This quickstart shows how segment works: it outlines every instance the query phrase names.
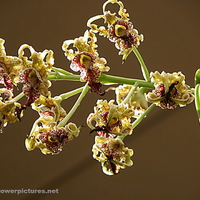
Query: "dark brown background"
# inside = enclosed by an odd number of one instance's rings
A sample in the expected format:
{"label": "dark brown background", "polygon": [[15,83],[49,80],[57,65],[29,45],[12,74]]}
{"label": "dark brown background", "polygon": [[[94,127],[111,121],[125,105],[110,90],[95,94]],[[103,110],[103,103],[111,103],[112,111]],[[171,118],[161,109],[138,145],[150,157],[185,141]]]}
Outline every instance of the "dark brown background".
{"label": "dark brown background", "polygon": [[[54,199],[65,200],[94,199],[98,200],[103,199],[168,200],[200,200],[200,134],[198,121],[193,103],[184,108],[178,108],[174,110],[162,110],[156,107],[134,132],[132,136],[126,138],[125,142],[128,147],[134,149],[135,153],[133,157],[134,165],[124,170],[117,176],[108,176],[103,174],[99,162],[93,160],[91,150],[94,140],[94,135],[89,135],[89,130],[86,126],[82,130],[80,136],[66,145],[62,153],[55,156],[45,156],[38,149],[31,152],[27,151],[24,146],[25,137],[29,132],[34,121],[38,116],[36,112],[28,109],[21,122],[9,124],[0,137],[0,189],[59,189],[59,195],[28,195],[24,194],[18,195],[0,195],[0,199],[20,199],[24,200],[39,199],[49,200]],[[200,12],[200,3],[196,0],[123,0],[125,6],[130,14],[131,21],[138,30],[145,35],[145,41],[140,45],[139,49],[148,67],[152,71],[156,70],[170,72],[182,71],[186,76],[186,82],[193,87],[193,79],[195,71],[199,68],[200,46],[200,30],[199,26]],[[8,55],[17,55],[17,51],[20,45],[26,43],[30,44],[38,51],[42,51],[46,48],[55,51],[55,66],[69,70],[69,63],[64,56],[61,46],[64,40],[81,36],[85,32],[87,19],[102,12],[101,6],[105,2],[101,0],[87,1],[78,0],[74,1],[64,0],[36,0],[32,1],[22,0],[1,0],[0,25],[0,36],[6,40],[6,50]],[[128,59],[124,65],[121,64],[121,59],[114,45],[103,38],[99,38],[99,51],[101,56],[106,58],[111,69],[110,74],[136,78],[142,78],[139,65],[133,54]],[[85,120],[88,114],[93,111],[93,106],[98,98],[114,99],[114,93],[112,92],[105,96],[99,97],[92,93],[87,95],[82,104],[71,120],[78,125],[85,125]],[[66,82],[57,82],[51,87],[53,96],[69,91],[83,85],[82,83]],[[77,96],[62,103],[68,112]]]}

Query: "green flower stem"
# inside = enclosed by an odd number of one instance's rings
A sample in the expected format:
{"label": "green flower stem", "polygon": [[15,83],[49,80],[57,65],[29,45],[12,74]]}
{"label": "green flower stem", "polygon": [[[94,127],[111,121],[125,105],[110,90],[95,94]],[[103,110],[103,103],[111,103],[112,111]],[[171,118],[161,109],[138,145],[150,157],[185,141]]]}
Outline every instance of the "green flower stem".
{"label": "green flower stem", "polygon": [[16,102],[21,99],[21,98],[25,96],[24,92],[21,92],[21,93],[17,95],[17,96],[12,99],[13,102]]}
{"label": "green flower stem", "polygon": [[200,69],[198,69],[195,74],[195,85],[200,84]]}
{"label": "green flower stem", "polygon": [[79,106],[82,100],[87,93],[89,88],[88,83],[84,86],[84,87],[79,97],[70,111],[67,115],[58,125],[58,127],[62,127],[66,125],[68,121],[72,116],[75,112]]}
{"label": "green flower stem", "polygon": [[124,139],[127,135],[125,134],[123,135],[117,137],[117,138],[123,141]]}
{"label": "green flower stem", "polygon": [[71,75],[73,74],[69,72],[60,68],[52,67],[52,69],[56,72],[58,72],[65,75]]}
{"label": "green flower stem", "polygon": [[[132,125],[132,129],[134,129],[138,124],[139,126],[139,124],[146,116],[155,106],[155,104],[151,104],[148,108],[139,118],[134,121]],[[122,136],[118,136],[117,138],[123,141],[124,139],[127,135],[120,135]]]}
{"label": "green flower stem", "polygon": [[125,104],[128,103],[128,102],[130,99],[132,95],[136,90],[138,86],[138,82],[135,82],[134,86],[133,86],[126,97],[121,103],[121,104]]}
{"label": "green flower stem", "polygon": [[50,81],[57,80],[65,80],[76,81],[80,81],[80,77],[81,76],[72,74],[66,75],[61,75],[60,73],[54,72],[55,73],[50,73],[52,74],[48,76],[48,80],[52,80]]}
{"label": "green flower stem", "polygon": [[81,92],[83,92],[81,91],[85,88],[83,87],[76,89],[66,93],[61,94],[60,96],[62,99],[63,100],[68,98]]}
{"label": "green flower stem", "polygon": [[140,63],[143,75],[143,77],[144,77],[146,81],[150,82],[150,77],[149,72],[141,55],[138,50],[134,45],[133,48],[134,49],[132,49],[137,58]]}
{"label": "green flower stem", "polygon": [[195,87],[195,104],[196,110],[198,117],[200,123],[200,84],[197,84]]}
{"label": "green flower stem", "polygon": [[[106,84],[110,83],[115,84],[124,84],[133,85],[137,82],[138,83],[138,87],[144,87],[150,89],[154,89],[154,87],[153,83],[142,80],[137,79],[133,79],[121,77],[104,74],[101,74],[99,78],[98,79],[102,84]],[[65,80],[76,81],[80,81],[80,75],[68,74],[70,75],[65,75],[55,72],[48,76],[48,80],[52,80],[50,81],[57,80]]]}
{"label": "green flower stem", "polygon": [[132,127],[134,129],[146,116],[155,106],[155,104],[151,104],[145,112],[138,118],[133,122]]}
{"label": "green flower stem", "polygon": [[121,77],[104,74],[100,74],[102,75],[97,79],[103,84],[110,83],[119,84],[123,84],[134,85],[137,81],[138,87],[143,87],[151,89],[154,89],[154,87],[153,83],[142,80],[137,79],[133,79]]}

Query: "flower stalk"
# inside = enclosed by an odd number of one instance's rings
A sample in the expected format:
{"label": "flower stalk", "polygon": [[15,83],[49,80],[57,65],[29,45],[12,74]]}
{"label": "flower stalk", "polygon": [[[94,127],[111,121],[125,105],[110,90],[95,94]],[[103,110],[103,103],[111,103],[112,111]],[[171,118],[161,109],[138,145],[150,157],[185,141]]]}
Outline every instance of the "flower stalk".
{"label": "flower stalk", "polygon": [[81,102],[87,93],[89,88],[88,85],[88,83],[86,83],[86,84],[82,90],[82,91],[79,97],[70,111],[67,115],[58,125],[58,127],[62,127],[66,125],[69,120],[75,112],[79,106]]}
{"label": "flower stalk", "polygon": [[13,102],[17,102],[18,101],[25,96],[24,92],[22,92],[16,96],[12,99]]}
{"label": "flower stalk", "polygon": [[109,75],[105,74],[102,74],[99,78],[98,80],[103,84],[111,84],[109,83],[116,84],[121,84],[134,85],[137,81],[138,87],[143,87],[151,89],[155,88],[154,87],[153,83],[142,80],[136,79],[127,78],[116,76]]}
{"label": "flower stalk", "polygon": [[81,91],[85,88],[83,87],[79,87],[81,88],[78,88],[69,92],[61,94],[60,96],[62,99],[63,100],[75,95],[81,92],[83,92]]}
{"label": "flower stalk", "polygon": [[133,129],[139,125],[140,123],[147,115],[155,106],[155,104],[151,104],[145,112],[138,118],[133,122],[132,127]]}
{"label": "flower stalk", "polygon": [[134,45],[133,48],[134,49],[132,49],[138,60],[141,66],[141,68],[143,75],[144,79],[149,82],[152,81],[150,79],[150,75],[145,63],[141,55],[138,50]]}
{"label": "flower stalk", "polygon": [[196,110],[198,117],[200,123],[200,84],[197,84],[195,88],[195,104]]}
{"label": "flower stalk", "polygon": [[130,99],[132,95],[136,90],[138,86],[138,82],[135,82],[135,83],[126,97],[121,103],[122,104],[127,104]]}
{"label": "flower stalk", "polygon": [[76,81],[80,81],[80,75],[68,74],[70,75],[61,74],[57,72],[50,72],[52,73],[48,76],[48,80],[52,81],[63,80]]}
{"label": "flower stalk", "polygon": [[[138,79],[134,79],[122,77],[105,74],[104,73],[99,76],[98,81],[103,84],[123,84],[134,85],[137,81],[138,87],[143,87],[151,89],[154,89],[154,87],[153,83],[143,80]],[[67,75],[54,72],[49,75],[48,80],[54,81],[57,80],[63,80],[76,81],[80,81],[80,75],[76,75],[72,74]]]}
{"label": "flower stalk", "polygon": [[66,75],[73,75],[73,74],[63,69],[55,67],[52,67],[52,70],[59,73]]}

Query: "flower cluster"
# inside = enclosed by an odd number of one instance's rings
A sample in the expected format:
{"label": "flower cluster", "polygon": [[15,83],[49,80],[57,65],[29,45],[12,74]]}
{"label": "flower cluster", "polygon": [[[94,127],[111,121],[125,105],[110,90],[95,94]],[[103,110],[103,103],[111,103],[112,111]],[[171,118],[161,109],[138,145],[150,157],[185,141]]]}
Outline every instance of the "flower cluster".
{"label": "flower cluster", "polygon": [[[124,55],[123,59],[124,61],[131,52],[133,46],[138,47],[143,40],[144,38],[142,34],[139,35],[137,30],[133,28],[133,24],[129,20],[129,15],[124,8],[124,6],[122,2],[117,0],[109,0],[104,3],[103,8],[103,15],[98,15],[89,19],[87,24],[91,29],[92,31],[96,33],[97,32],[101,35],[108,38],[110,41],[115,43],[116,48],[120,50],[119,55]],[[112,13],[108,10],[107,12],[106,7],[109,3],[116,4],[120,5],[119,6],[118,16],[116,13]],[[104,22],[107,23],[107,27],[103,26],[98,27],[95,23],[92,23],[97,20],[99,19],[104,19]]]}
{"label": "flower cluster", "polygon": [[[98,136],[95,137],[95,143],[92,150],[93,152],[93,157],[100,162],[101,162],[102,166],[103,172],[109,175],[113,175],[119,173],[119,169],[122,168],[124,169],[127,166],[131,166],[133,162],[129,159],[133,155],[133,151],[129,149],[124,147],[124,143],[122,141],[121,137],[132,134],[132,127],[131,118],[134,114],[134,110],[130,108],[128,110],[123,104],[117,105],[114,104],[114,100],[107,102],[107,100],[98,100],[97,105],[94,109],[94,113],[92,113],[88,116],[87,121],[88,126],[92,129],[91,133],[95,131],[97,132]],[[92,125],[95,121],[95,126]]]}
{"label": "flower cluster", "polygon": [[[51,51],[45,50],[41,53],[37,53],[31,46],[27,45],[23,45],[19,48],[18,52],[18,56],[7,56],[4,45],[5,41],[2,39],[0,39],[0,84],[4,85],[4,88],[1,89],[1,96],[4,94],[5,98],[1,97],[1,107],[4,108],[2,112],[4,113],[3,116],[13,116],[11,117],[5,117],[4,122],[5,120],[4,127],[6,122],[14,122],[20,120],[23,114],[22,115],[23,110],[37,99],[38,99],[41,94],[45,95],[49,94],[48,88],[51,86],[50,81],[47,80],[49,74],[51,70],[51,68],[54,63],[53,52]],[[23,90],[22,94],[15,97],[14,92],[14,86],[18,87],[19,84],[23,84]],[[21,106],[21,104],[17,102],[24,94],[28,99],[25,105]],[[29,49],[31,53],[30,60],[24,56],[24,51],[25,47]],[[46,56],[46,62],[44,60]]]}
{"label": "flower cluster", "polygon": [[151,80],[154,84],[155,88],[156,89],[151,92],[149,92],[147,96],[147,100],[152,103],[154,103],[159,106],[163,109],[173,109],[177,107],[178,105],[182,107],[185,106],[190,103],[194,100],[194,96],[191,91],[187,85],[185,85],[185,77],[181,72],[175,73],[171,73],[173,74],[163,72],[160,74],[157,70],[155,73],[151,72]]}
{"label": "flower cluster", "polygon": [[[116,100],[98,100],[93,113],[90,113],[87,119],[87,125],[91,129],[90,133],[96,133],[95,139],[95,143],[92,148],[93,158],[100,162],[104,173],[110,175],[118,174],[120,170],[133,165],[131,158],[133,154],[133,150],[126,147],[123,141],[125,137],[131,135],[134,129],[147,115],[156,105],[164,109],[173,109],[179,106],[183,107],[190,103],[195,99],[196,109],[200,119],[200,70],[197,71],[195,79],[196,86],[194,95],[194,90],[185,84],[185,76],[180,72],[176,73],[156,72],[149,72],[137,48],[143,40],[143,34],[139,35],[137,30],[133,28],[133,24],[129,20],[129,15],[126,11],[122,2],[117,0],[107,0],[103,5],[103,14],[90,18],[87,23],[89,30],[86,30],[83,36],[73,39],[64,41],[62,47],[66,57],[70,62],[70,68],[75,72],[80,72],[79,76],[60,68],[53,67],[54,63],[53,51],[49,50],[45,50],[42,52],[36,52],[32,46],[25,44],[20,47],[18,51],[18,56],[7,56],[4,45],[4,40],[0,38],[0,84],[4,86],[0,90],[0,134],[8,122],[14,123],[21,120],[25,110],[28,106],[39,113],[39,117],[34,123],[31,131],[25,141],[25,145],[28,151],[39,148],[43,154],[57,154],[61,152],[66,144],[80,134],[80,128],[73,123],[68,121],[75,112],[78,107],[90,88],[90,90],[100,95],[106,94],[102,89],[102,84],[119,84],[115,87],[110,87],[106,91],[115,90]],[[144,80],[113,76],[106,74],[109,70],[106,59],[99,56],[98,49],[96,33],[107,38],[114,43],[120,55],[123,55],[123,61],[133,51],[140,64]],[[50,80],[70,80],[86,82],[84,87],[81,87],[55,97],[52,97],[49,89],[51,85]],[[79,93],[81,93],[68,114],[61,105],[61,101]],[[107,9],[107,4],[116,4],[120,7],[118,13],[113,13]],[[94,22],[99,19],[103,19],[106,26],[102,26],[98,27]],[[22,92],[15,96],[15,87],[20,88],[18,84],[22,84]],[[28,97],[26,102],[23,106],[18,101],[24,96]],[[30,52],[29,58],[24,55],[27,48]]]}
{"label": "flower cluster", "polygon": [[36,148],[40,148],[43,154],[56,154],[62,151],[63,147],[67,142],[72,140],[75,135],[76,138],[79,134],[79,129],[74,123],[70,123],[63,127],[59,127],[59,123],[66,115],[66,113],[64,109],[60,106],[61,98],[59,97],[55,97],[53,98],[49,97],[51,96],[47,97],[41,95],[39,99],[35,101],[32,105],[33,109],[37,111],[38,112],[40,116],[38,120],[36,120],[34,124],[30,134],[26,140],[26,142],[25,142],[27,150],[33,150]]}
{"label": "flower cluster", "polygon": [[[97,45],[96,44],[97,39],[95,35],[95,34],[90,31],[86,31],[82,37],[77,38],[73,40],[65,40],[62,47],[65,52],[65,54],[70,61],[71,61],[70,67],[74,72],[80,71],[80,80],[84,82],[88,82],[89,87],[90,85],[91,91],[97,92],[96,93],[101,95],[105,94],[101,92],[101,88],[102,84],[98,81],[98,77],[103,73],[109,71],[109,67],[105,65],[107,62],[104,58],[100,58],[98,53],[96,49]],[[74,50],[69,48],[72,43],[77,50],[78,51],[72,51]]]}

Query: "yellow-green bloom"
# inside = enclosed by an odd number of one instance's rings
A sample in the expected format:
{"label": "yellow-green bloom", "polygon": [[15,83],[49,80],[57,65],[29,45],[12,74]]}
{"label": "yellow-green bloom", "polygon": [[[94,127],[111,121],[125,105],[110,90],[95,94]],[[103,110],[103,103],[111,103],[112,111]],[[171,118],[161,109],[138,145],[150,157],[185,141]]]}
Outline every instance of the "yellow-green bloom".
{"label": "yellow-green bloom", "polygon": [[[47,95],[49,94],[48,88],[51,86],[51,82],[47,78],[51,70],[54,63],[53,52],[48,50],[44,50],[43,52],[37,52],[29,45],[25,44],[20,47],[18,51],[18,57],[11,56],[7,56],[4,45],[4,40],[0,38],[0,83],[5,85],[7,90],[13,91],[13,85],[17,86],[20,82],[24,84],[23,90],[24,94],[28,97],[27,105],[29,105],[33,102],[38,98],[40,94]],[[24,55],[24,51],[27,47],[30,51],[31,55],[30,60]]]}
{"label": "yellow-green bloom", "polygon": [[67,126],[61,128],[56,126],[53,122],[47,119],[40,117],[35,123],[31,132],[31,133],[25,141],[25,145],[28,151],[34,150],[35,148],[39,148],[43,154],[52,154],[52,155],[60,153],[62,151],[65,144],[73,139],[73,137],[77,137],[79,134],[80,130],[74,123],[70,123],[66,125]]}
{"label": "yellow-green bloom", "polygon": [[155,88],[152,92],[149,92],[147,96],[147,100],[152,103],[154,103],[158,106],[159,106],[163,109],[173,109],[177,107],[178,105],[181,107],[185,106],[190,103],[194,100],[194,96],[189,88],[190,87],[185,84],[185,77],[181,72],[175,73],[171,73],[173,74],[163,72],[160,74],[157,70],[155,73],[151,72],[150,77],[151,75],[151,80],[154,84]]}
{"label": "yellow-green bloom", "polygon": [[134,110],[130,108],[127,109],[123,104],[121,105],[116,105],[114,104],[114,100],[107,102],[107,100],[98,100],[97,102],[97,106],[94,107],[94,113],[92,113],[88,116],[87,121],[88,126],[93,130],[91,132],[95,131],[101,136],[108,137],[112,138],[117,136],[118,135],[128,135],[132,134],[132,127],[131,118],[134,114]]}
{"label": "yellow-green bloom", "polygon": [[[100,87],[101,89],[102,84],[98,81],[98,77],[103,73],[109,71],[109,67],[105,65],[107,62],[104,58],[100,58],[98,53],[96,49],[97,47],[96,43],[97,39],[95,35],[95,34],[90,31],[86,31],[83,37],[80,37],[73,40],[65,40],[62,47],[65,52],[66,57],[71,61],[70,69],[71,68],[74,72],[80,71],[80,80],[83,82],[87,82],[91,89],[91,91],[93,91],[101,95],[102,93]],[[75,52],[74,50],[69,48],[72,43],[76,50]]]}
{"label": "yellow-green bloom", "polygon": [[43,154],[56,154],[62,151],[62,150],[64,146],[67,142],[72,140],[75,135],[76,138],[79,134],[80,130],[74,123],[69,123],[64,127],[58,127],[59,122],[66,116],[66,111],[62,108],[60,104],[62,100],[62,98],[58,96],[58,97],[51,98],[51,96],[46,97],[40,94],[40,98],[35,101],[32,105],[32,108],[37,111],[40,117],[34,123],[31,131],[30,134],[26,140],[25,143],[27,150],[33,150],[36,148],[40,148]]}
{"label": "yellow-green bloom", "polygon": [[101,162],[103,172],[108,175],[112,175],[120,173],[119,172],[120,168],[124,169],[127,166],[132,166],[133,164],[132,160],[130,158],[133,154],[133,150],[128,148],[124,146],[124,142],[123,144],[122,140],[115,138],[108,138],[96,136],[95,139],[95,143],[93,146],[92,150],[93,154],[93,158],[94,158],[100,162]]}
{"label": "yellow-green bloom", "polygon": [[[25,69],[20,73],[19,79],[19,83],[23,83],[24,85],[23,90],[24,94],[28,97],[27,103],[26,103],[25,107],[30,105],[32,103],[37,99],[38,99],[41,94],[46,96],[50,95],[49,94],[48,88],[51,86],[51,82],[47,79],[54,63],[53,52],[50,50],[45,50],[42,52],[36,52],[30,45],[24,44],[19,48],[18,53],[19,57],[22,61]],[[24,51],[27,47],[30,51],[31,55],[30,60],[25,56],[24,55]]]}
{"label": "yellow-green bloom", "polygon": [[[126,11],[122,2],[117,0],[107,0],[103,5],[103,15],[98,15],[93,17],[89,19],[87,24],[91,29],[93,32],[97,33],[97,32],[101,35],[108,38],[110,41],[115,43],[116,48],[120,50],[119,55],[128,55],[132,50],[132,46],[138,47],[143,40],[144,39],[143,34],[139,35],[137,30],[133,28],[133,24],[129,20],[129,15]],[[116,4],[120,7],[119,8],[118,14],[116,13],[112,13],[108,10],[107,12],[106,8],[109,3]],[[103,26],[98,27],[94,22],[95,21],[102,18],[103,20],[104,18],[104,22],[107,23],[107,27]]]}
{"label": "yellow-green bloom", "polygon": [[52,119],[57,125],[66,115],[66,111],[62,108],[60,104],[62,100],[62,98],[58,96],[57,96],[53,98],[50,96],[46,97],[42,95],[40,95],[40,98],[35,101],[32,105],[32,109],[37,111],[40,116],[41,117],[48,118],[52,118]]}
{"label": "yellow-green bloom", "polygon": [[6,41],[0,38],[0,83],[4,85],[5,86],[7,90],[13,91],[13,86],[18,84],[19,77],[20,71],[21,73],[24,69],[23,63],[21,59],[17,57],[11,56],[7,56],[6,53],[4,45],[5,42]]}

